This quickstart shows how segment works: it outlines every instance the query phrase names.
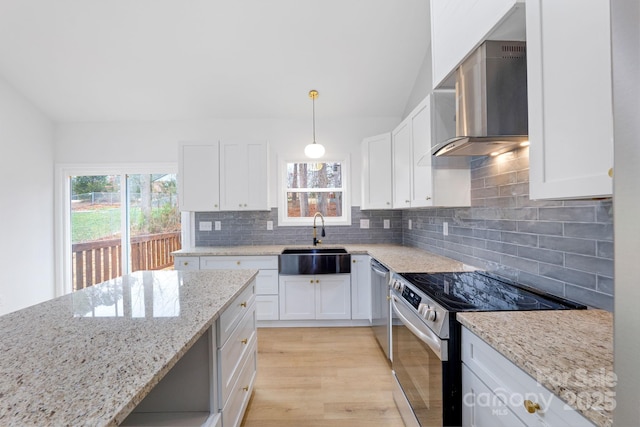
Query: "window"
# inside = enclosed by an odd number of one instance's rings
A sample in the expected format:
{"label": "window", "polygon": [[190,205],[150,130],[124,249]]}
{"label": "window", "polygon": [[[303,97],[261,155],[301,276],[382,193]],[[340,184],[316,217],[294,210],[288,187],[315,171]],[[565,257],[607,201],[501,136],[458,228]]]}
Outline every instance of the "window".
{"label": "window", "polygon": [[348,174],[348,161],[338,161],[306,162],[284,162],[281,166],[282,175],[281,198],[279,213],[279,225],[308,225],[316,212],[320,212],[324,217],[326,223],[337,225],[350,225],[350,204],[347,190]]}

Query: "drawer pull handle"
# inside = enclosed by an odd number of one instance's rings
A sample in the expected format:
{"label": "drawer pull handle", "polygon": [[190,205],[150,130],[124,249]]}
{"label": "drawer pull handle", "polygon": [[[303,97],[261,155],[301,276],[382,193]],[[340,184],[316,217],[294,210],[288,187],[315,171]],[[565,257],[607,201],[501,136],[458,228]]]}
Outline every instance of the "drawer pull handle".
{"label": "drawer pull handle", "polygon": [[248,307],[247,306],[247,302],[243,302],[239,304],[241,305],[240,306],[244,308]]}
{"label": "drawer pull handle", "polygon": [[524,406],[528,413],[533,414],[537,411],[541,409],[540,405],[537,403],[535,403],[530,400],[525,400],[524,402]]}
{"label": "drawer pull handle", "polygon": [[244,339],[243,340],[242,338],[241,343],[246,345],[248,343],[248,339],[246,338]]}
{"label": "drawer pull handle", "polygon": [[242,263],[239,261],[237,261],[236,264],[239,265]]}
{"label": "drawer pull handle", "polygon": [[614,174],[613,168],[610,168],[608,171],[608,176],[612,178],[613,178],[613,172]]}
{"label": "drawer pull handle", "polygon": [[249,390],[249,387],[247,386],[246,386],[241,389],[246,392],[250,391]]}

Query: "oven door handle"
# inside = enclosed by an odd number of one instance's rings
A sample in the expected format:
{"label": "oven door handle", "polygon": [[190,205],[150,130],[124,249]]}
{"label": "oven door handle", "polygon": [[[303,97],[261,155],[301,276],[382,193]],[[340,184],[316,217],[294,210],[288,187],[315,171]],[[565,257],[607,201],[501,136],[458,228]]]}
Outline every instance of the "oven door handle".
{"label": "oven door handle", "polygon": [[[446,350],[446,346],[442,347],[442,340],[433,332],[425,326],[424,328],[419,328],[411,322],[403,312],[406,308],[402,307],[403,303],[399,301],[397,297],[393,294],[392,299],[392,305],[395,313],[402,322],[410,331],[431,348],[441,361],[448,361],[448,355]],[[416,315],[410,312],[407,315],[414,316]]]}

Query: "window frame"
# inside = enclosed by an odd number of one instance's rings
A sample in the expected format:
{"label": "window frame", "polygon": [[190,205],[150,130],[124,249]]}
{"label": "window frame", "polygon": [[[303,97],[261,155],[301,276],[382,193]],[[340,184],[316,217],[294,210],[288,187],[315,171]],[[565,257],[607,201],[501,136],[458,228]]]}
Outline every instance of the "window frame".
{"label": "window frame", "polygon": [[342,200],[342,209],[343,215],[339,217],[325,217],[325,224],[330,225],[351,226],[351,219],[350,162],[350,156],[346,155],[338,158],[326,158],[315,160],[304,158],[281,158],[278,164],[278,174],[279,178],[278,195],[278,226],[305,226],[313,224],[313,217],[293,218],[287,216],[288,211],[287,198],[288,187],[287,186],[288,173],[287,166],[291,163],[319,163],[338,162],[341,164]]}

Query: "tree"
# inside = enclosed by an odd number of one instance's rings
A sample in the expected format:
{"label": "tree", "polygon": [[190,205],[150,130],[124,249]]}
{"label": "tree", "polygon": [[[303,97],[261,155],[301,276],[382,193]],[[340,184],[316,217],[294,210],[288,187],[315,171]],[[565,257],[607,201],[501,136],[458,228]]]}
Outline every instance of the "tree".
{"label": "tree", "polygon": [[71,178],[72,192],[73,195],[83,194],[97,192],[105,192],[109,183],[107,179],[109,177],[102,175],[104,176],[75,176]]}

